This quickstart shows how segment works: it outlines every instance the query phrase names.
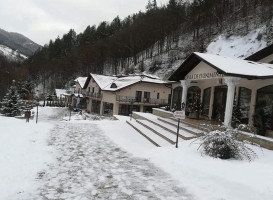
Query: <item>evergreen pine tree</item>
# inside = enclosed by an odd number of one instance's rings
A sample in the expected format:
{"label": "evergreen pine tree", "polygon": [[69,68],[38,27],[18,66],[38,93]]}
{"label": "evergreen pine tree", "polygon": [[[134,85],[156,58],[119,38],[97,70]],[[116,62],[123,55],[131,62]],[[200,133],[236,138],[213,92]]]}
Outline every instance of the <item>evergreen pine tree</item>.
{"label": "evergreen pine tree", "polygon": [[152,7],[153,5],[153,9],[157,9],[158,7],[157,6],[157,2],[158,1],[154,0],[153,1],[152,5],[153,3]]}
{"label": "evergreen pine tree", "polygon": [[11,86],[8,91],[3,100],[1,103],[2,104],[1,113],[6,115],[7,116],[16,116],[20,114],[20,97],[15,86]]}
{"label": "evergreen pine tree", "polygon": [[148,0],[148,2],[146,6],[146,10],[148,11],[152,10],[152,6],[153,7],[151,2],[152,1]]}

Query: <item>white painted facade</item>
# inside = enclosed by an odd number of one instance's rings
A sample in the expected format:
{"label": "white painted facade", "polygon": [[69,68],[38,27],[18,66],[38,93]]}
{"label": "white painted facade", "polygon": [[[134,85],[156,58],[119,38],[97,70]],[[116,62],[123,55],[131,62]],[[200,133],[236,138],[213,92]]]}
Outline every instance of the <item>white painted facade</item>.
{"label": "white painted facade", "polygon": [[[224,126],[231,127],[233,105],[234,99],[236,102],[240,101],[239,94],[240,88],[246,88],[250,90],[251,94],[249,103],[248,116],[248,123],[253,126],[253,115],[255,114],[255,110],[257,95],[257,91],[265,86],[269,86],[273,85],[273,78],[269,77],[270,78],[256,79],[248,79],[244,76],[240,77],[229,76],[219,73],[216,68],[208,63],[201,61],[187,74],[185,75],[185,79],[172,85],[173,92],[177,88],[182,88],[181,97],[181,104],[183,103],[187,106],[187,97],[188,91],[191,87],[196,86],[201,89],[201,100],[203,103],[204,97],[204,91],[210,87],[209,104],[209,110],[206,117],[210,120],[213,120],[213,111],[215,96],[215,90],[220,87],[225,88],[226,92],[225,106],[224,117]],[[271,61],[273,57],[271,54],[267,60]],[[174,106],[173,99],[172,97],[172,107]],[[267,59],[263,59],[264,62]]]}
{"label": "white painted facade", "polygon": [[[111,111],[111,115],[115,115],[119,114],[124,115],[128,115],[133,106],[136,111],[143,112],[152,112],[152,107],[157,107],[160,105],[168,105],[168,101],[170,97],[171,93],[171,84],[160,80],[156,79],[155,80],[146,78],[141,79],[137,76],[127,77],[122,77],[122,78],[107,76],[91,74],[85,85],[85,92],[84,94],[87,99],[87,111],[92,113],[96,113],[101,115],[105,115]],[[110,110],[105,110],[105,106],[110,106]],[[110,87],[114,82],[117,87]],[[137,97],[137,92],[141,96]]]}

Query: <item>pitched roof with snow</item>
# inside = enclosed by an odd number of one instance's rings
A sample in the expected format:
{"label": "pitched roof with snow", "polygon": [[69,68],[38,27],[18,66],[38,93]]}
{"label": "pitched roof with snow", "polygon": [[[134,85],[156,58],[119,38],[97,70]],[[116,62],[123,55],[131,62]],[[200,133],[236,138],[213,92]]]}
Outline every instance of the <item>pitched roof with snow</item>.
{"label": "pitched roof with snow", "polygon": [[80,87],[83,88],[87,79],[87,77],[79,77],[74,80],[74,81],[79,83]]}
{"label": "pitched roof with snow", "polygon": [[210,54],[201,53],[193,52],[182,64],[168,79],[174,81],[183,80],[188,73],[202,61],[215,69],[220,73],[227,76],[231,76],[242,77],[252,79],[258,79],[273,78],[273,64],[261,63],[234,58]]}
{"label": "pitched roof with snow", "polygon": [[101,89],[103,89],[109,85],[112,85],[110,84],[118,78],[119,77],[112,76],[108,76],[104,75],[92,74],[92,73],[90,74]]}
{"label": "pitched roof with snow", "polygon": [[86,88],[91,78],[92,77],[101,89],[101,90],[110,91],[116,91],[124,88],[137,83],[142,82],[158,84],[170,84],[170,82],[169,81],[165,81],[158,79],[146,76],[147,75],[132,75],[123,77],[111,76],[100,75],[94,74],[90,74],[90,75],[88,78],[84,87]]}
{"label": "pitched roof with snow", "polygon": [[254,61],[258,61],[272,54],[273,54],[273,44],[270,45],[262,49],[251,55],[244,59],[247,60]]}

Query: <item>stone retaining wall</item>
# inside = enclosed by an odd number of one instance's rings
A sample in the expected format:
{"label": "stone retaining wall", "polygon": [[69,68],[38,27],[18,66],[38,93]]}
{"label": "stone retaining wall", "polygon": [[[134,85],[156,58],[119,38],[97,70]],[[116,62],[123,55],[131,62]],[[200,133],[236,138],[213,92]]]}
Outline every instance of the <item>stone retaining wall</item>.
{"label": "stone retaining wall", "polygon": [[246,140],[253,143],[257,144],[264,148],[271,150],[273,150],[273,142],[272,142],[268,140],[256,137],[248,136],[250,135],[240,134],[239,137],[240,140]]}
{"label": "stone retaining wall", "polygon": [[153,114],[160,117],[166,118],[173,117],[173,113],[169,111],[167,111],[157,108],[153,108],[153,110],[152,114]]}

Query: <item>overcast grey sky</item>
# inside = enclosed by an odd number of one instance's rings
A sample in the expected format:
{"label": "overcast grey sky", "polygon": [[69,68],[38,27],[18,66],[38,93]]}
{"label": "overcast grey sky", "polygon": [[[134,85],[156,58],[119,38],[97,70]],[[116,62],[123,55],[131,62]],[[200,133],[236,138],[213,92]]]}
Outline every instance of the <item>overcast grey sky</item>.
{"label": "overcast grey sky", "polygon": [[[1,28],[9,32],[18,32],[28,37],[35,42],[41,45],[48,43],[50,39],[55,39],[59,34],[60,38],[65,32],[66,34],[71,27],[78,33],[82,32],[88,25],[97,25],[103,21],[110,21],[119,14],[121,19],[140,10],[144,11],[147,4],[148,0],[0,0],[0,28]],[[166,4],[169,0],[157,0],[158,5]]]}

